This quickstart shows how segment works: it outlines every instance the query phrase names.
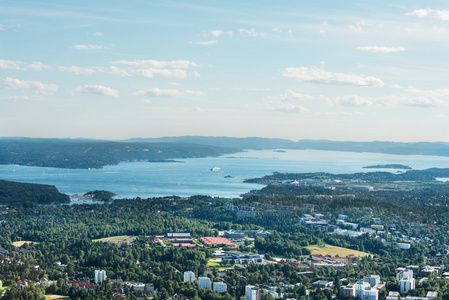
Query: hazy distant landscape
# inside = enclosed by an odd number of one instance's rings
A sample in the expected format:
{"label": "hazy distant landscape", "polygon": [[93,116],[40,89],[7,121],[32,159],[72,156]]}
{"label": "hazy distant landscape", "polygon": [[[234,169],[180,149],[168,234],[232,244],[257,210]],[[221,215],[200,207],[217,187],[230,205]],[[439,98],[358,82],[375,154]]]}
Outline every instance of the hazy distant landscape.
{"label": "hazy distant landscape", "polygon": [[106,165],[113,165],[123,162],[141,161],[158,162],[170,161],[176,159],[200,157],[210,157],[239,152],[249,149],[261,150],[268,149],[293,149],[302,150],[307,149],[318,150],[360,152],[405,155],[420,155],[449,156],[449,145],[445,143],[410,143],[388,142],[350,142],[322,140],[301,140],[296,142],[285,139],[213,137],[185,136],[148,139],[132,139],[120,141],[89,140],[83,139],[42,139],[20,138],[0,138],[0,164],[13,164],[31,166],[39,166],[63,168],[100,168]]}

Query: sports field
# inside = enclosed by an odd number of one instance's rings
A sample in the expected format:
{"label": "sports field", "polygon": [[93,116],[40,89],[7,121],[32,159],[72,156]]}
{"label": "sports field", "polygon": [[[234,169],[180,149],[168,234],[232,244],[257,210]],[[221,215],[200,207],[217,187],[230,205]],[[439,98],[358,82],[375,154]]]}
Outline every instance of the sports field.
{"label": "sports field", "polygon": [[367,256],[370,254],[368,253],[359,251],[346,248],[339,247],[326,244],[324,247],[323,247],[316,245],[310,245],[306,247],[306,248],[310,250],[312,255],[319,254],[327,256],[328,255],[334,257],[337,255],[340,257],[344,257],[352,254],[361,257]]}

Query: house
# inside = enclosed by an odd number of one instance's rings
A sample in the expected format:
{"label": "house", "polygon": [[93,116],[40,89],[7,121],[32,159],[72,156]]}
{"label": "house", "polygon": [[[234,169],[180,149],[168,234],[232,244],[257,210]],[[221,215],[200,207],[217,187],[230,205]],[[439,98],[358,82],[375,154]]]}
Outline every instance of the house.
{"label": "house", "polygon": [[313,282],[312,285],[312,289],[314,289],[318,288],[319,285],[321,289],[327,288],[330,289],[334,288],[333,287],[333,283],[332,281],[318,280],[320,281]]}
{"label": "house", "polygon": [[222,263],[225,264],[256,264],[261,265],[264,263],[264,259],[263,255],[252,255],[239,252],[236,253],[232,252],[227,252],[225,257],[222,258]]}

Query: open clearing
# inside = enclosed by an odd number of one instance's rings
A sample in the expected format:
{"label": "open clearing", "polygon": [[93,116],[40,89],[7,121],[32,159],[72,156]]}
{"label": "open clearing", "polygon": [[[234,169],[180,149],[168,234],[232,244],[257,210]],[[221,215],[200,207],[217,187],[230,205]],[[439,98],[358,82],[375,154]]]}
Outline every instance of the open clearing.
{"label": "open clearing", "polygon": [[109,237],[98,239],[93,240],[93,242],[108,242],[118,244],[120,244],[124,242],[129,244],[135,241],[135,237],[127,236],[112,236],[114,237]]}
{"label": "open clearing", "polygon": [[25,243],[29,243],[32,244],[37,242],[29,241],[15,241],[17,242],[13,242],[12,245],[16,247],[20,247],[24,245]]}
{"label": "open clearing", "polygon": [[306,247],[306,248],[310,250],[312,255],[318,254],[325,255],[329,255],[333,257],[337,255],[341,257],[343,257],[347,256],[351,254],[361,257],[367,256],[370,254],[368,253],[359,251],[346,248],[339,247],[326,244],[324,247],[323,247],[316,245],[310,245]]}
{"label": "open clearing", "polygon": [[48,299],[58,299],[69,298],[68,296],[54,295],[45,295],[45,299],[47,300]]}

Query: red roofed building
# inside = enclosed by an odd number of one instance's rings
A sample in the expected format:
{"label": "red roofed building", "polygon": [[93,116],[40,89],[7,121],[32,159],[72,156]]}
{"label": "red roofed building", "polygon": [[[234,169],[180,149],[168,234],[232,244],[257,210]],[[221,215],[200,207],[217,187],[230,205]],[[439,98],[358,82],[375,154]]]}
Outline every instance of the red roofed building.
{"label": "red roofed building", "polygon": [[225,245],[234,246],[234,244],[229,240],[225,238],[217,237],[201,237],[200,239],[204,244],[212,246],[213,245]]}

